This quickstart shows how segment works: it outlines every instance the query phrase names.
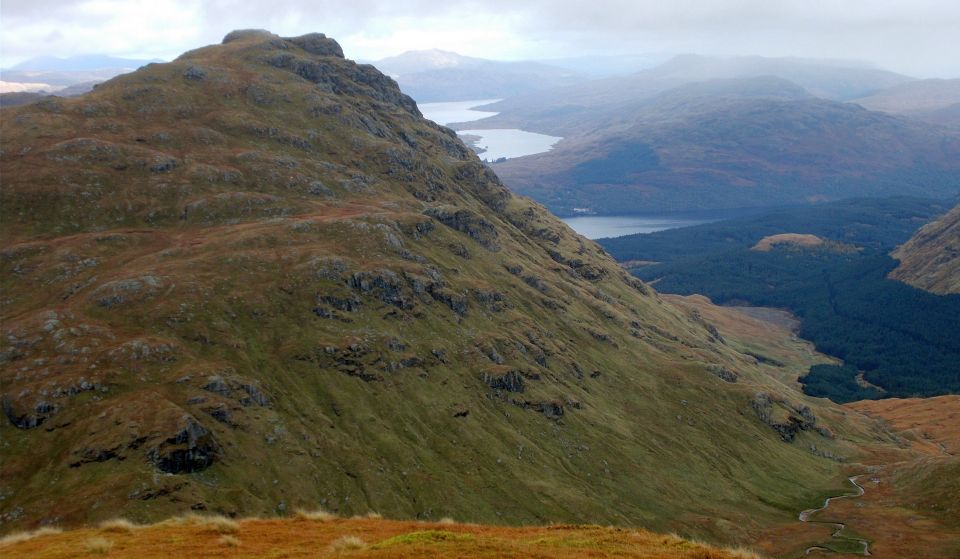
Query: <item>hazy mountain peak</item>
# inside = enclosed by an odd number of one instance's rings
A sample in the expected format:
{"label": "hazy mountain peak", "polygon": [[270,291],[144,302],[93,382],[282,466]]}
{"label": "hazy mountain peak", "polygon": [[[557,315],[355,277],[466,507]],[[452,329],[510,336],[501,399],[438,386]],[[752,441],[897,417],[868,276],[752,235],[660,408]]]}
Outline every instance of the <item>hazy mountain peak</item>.
{"label": "hazy mountain peak", "polygon": [[384,58],[373,63],[382,70],[392,75],[401,75],[427,71],[457,68],[465,66],[476,66],[490,61],[465,56],[458,53],[439,49],[428,49],[424,50],[410,50],[395,56]]}

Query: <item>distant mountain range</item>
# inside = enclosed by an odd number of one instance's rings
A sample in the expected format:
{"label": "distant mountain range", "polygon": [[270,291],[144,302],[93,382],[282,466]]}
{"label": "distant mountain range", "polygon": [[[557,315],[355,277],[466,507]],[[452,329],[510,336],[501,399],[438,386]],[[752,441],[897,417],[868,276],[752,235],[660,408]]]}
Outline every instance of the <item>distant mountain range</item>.
{"label": "distant mountain range", "polygon": [[533,196],[556,212],[567,215],[575,208],[588,208],[600,214],[781,205],[858,196],[905,194],[949,196],[960,190],[960,137],[938,128],[845,103],[813,97],[797,86],[779,78],[753,78],[706,82],[679,87],[632,105],[572,110],[562,117],[567,138],[552,151],[495,165],[497,173],[516,191]]}
{"label": "distant mountain range", "polygon": [[114,68],[122,68],[135,69],[152,62],[163,62],[159,59],[141,59],[123,58],[97,54],[87,54],[68,57],[43,56],[31,58],[8,68],[4,72],[9,70],[29,72],[69,72],[90,71]]}
{"label": "distant mountain range", "polygon": [[[519,96],[484,107],[500,113],[494,117],[470,123],[470,128],[517,128],[566,138],[550,152],[496,163],[495,170],[513,190],[530,195],[562,215],[581,207],[602,214],[780,205],[859,196],[910,194],[920,196],[949,196],[960,190],[960,134],[950,128],[892,114],[868,110],[845,99],[883,98],[880,92],[909,88],[911,78],[874,68],[792,59],[712,59],[696,56],[678,56],[662,66],[624,77],[608,78]],[[947,105],[949,87],[940,87],[935,107]]]}
{"label": "distant mountain range", "polygon": [[499,123],[523,123],[532,130],[559,133],[564,125],[563,117],[571,111],[630,104],[680,86],[709,80],[763,77],[778,77],[792,82],[807,90],[811,95],[841,101],[870,95],[883,89],[912,81],[911,77],[852,63],[786,58],[743,57],[731,58],[719,58],[696,55],[679,55],[658,66],[629,75],[588,81],[567,87],[556,88],[507,99],[490,107],[502,113],[498,118]]}
{"label": "distant mountain range", "polygon": [[435,50],[409,51],[400,55],[372,62],[378,69],[396,79],[402,90],[420,102],[453,101],[510,97],[543,89],[576,83],[585,79],[568,69],[536,62],[503,62],[463,56],[456,53],[433,49]]}
{"label": "distant mountain range", "polygon": [[[99,83],[120,74],[132,71],[142,66],[159,60],[149,60],[120,58],[103,55],[78,55],[64,58],[46,56],[29,59],[6,69],[0,70],[0,93],[22,93],[31,92],[43,94],[55,93],[60,96],[68,96],[80,94],[90,90],[94,84]],[[35,97],[25,96],[6,96],[1,103],[5,106],[14,104],[21,99],[30,99]]]}

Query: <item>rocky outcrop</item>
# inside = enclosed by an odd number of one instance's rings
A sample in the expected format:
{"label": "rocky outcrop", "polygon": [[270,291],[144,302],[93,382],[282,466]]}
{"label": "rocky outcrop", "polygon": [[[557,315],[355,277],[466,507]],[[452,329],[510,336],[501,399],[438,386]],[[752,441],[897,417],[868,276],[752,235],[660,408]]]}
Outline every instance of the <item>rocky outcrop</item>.
{"label": "rocky outcrop", "polygon": [[205,382],[202,386],[203,390],[228,398],[233,398],[242,405],[247,407],[255,405],[262,407],[270,406],[270,400],[258,385],[251,381],[240,380],[236,379],[226,379],[220,375],[213,375],[206,378]]}
{"label": "rocky outcrop", "polygon": [[715,364],[711,364],[707,366],[707,372],[717,377],[726,382],[734,383],[738,382],[739,374],[723,366]]}
{"label": "rocky outcrop", "polygon": [[825,438],[833,438],[831,430],[817,424],[817,419],[809,406],[793,404],[764,392],[757,392],[751,404],[759,419],[779,434],[780,438],[785,442],[792,442],[801,431],[813,430]]}
{"label": "rocky outcrop", "polygon": [[311,54],[321,56],[335,56],[340,58],[344,58],[344,54],[342,49],[338,43],[334,39],[326,37],[324,33],[311,33],[299,37],[287,38],[286,40],[296,45]]}
{"label": "rocky outcrop", "polygon": [[125,303],[145,298],[157,292],[163,285],[162,280],[155,276],[148,275],[113,281],[103,284],[94,291],[90,298],[99,306],[105,308],[112,308]]}
{"label": "rocky outcrop", "polygon": [[147,451],[147,456],[157,469],[163,472],[174,474],[198,472],[208,468],[214,461],[219,454],[220,450],[210,431],[203,426],[193,416],[185,415],[181,418],[179,430],[175,433]]}
{"label": "rocky outcrop", "polygon": [[[225,44],[237,40],[262,40],[272,52],[264,62],[273,67],[286,70],[317,85],[325,91],[338,95],[365,96],[400,107],[416,117],[422,116],[414,100],[402,92],[394,80],[378,71],[374,66],[345,60],[340,44],[319,32],[298,37],[280,38],[272,34],[249,30],[238,32],[232,32],[224,38]],[[306,57],[295,51],[291,46],[299,47]]]}
{"label": "rocky outcrop", "polygon": [[489,221],[469,210],[444,207],[427,208],[424,214],[455,230],[464,233],[488,250],[493,251],[500,250],[497,243],[498,233],[495,227]]}
{"label": "rocky outcrop", "polygon": [[59,411],[59,406],[42,399],[38,400],[27,410],[19,410],[15,409],[13,401],[7,394],[2,397],[2,406],[4,414],[13,426],[19,429],[27,430],[41,426],[48,419]]}
{"label": "rocky outcrop", "polygon": [[519,371],[510,371],[503,374],[494,374],[486,372],[481,376],[483,383],[495,390],[501,390],[509,392],[520,393],[524,392],[525,388],[525,384],[523,376]]}
{"label": "rocky outcrop", "polygon": [[277,37],[276,35],[265,29],[242,29],[229,32],[222,40],[222,44],[227,44],[235,41],[251,39],[269,39]]}

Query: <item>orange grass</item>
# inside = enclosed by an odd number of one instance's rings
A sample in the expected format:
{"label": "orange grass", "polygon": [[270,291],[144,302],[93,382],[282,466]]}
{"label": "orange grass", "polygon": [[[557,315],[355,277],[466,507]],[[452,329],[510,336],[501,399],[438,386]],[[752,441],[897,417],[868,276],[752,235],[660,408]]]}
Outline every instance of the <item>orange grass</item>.
{"label": "orange grass", "polygon": [[[719,549],[673,536],[638,530],[592,526],[506,527],[357,518],[311,523],[282,519],[250,519],[238,521],[238,530],[226,543],[223,534],[206,529],[202,524],[187,522],[164,522],[127,532],[110,533],[109,557],[149,558],[167,557],[215,558],[228,557],[371,557],[384,558],[447,557],[506,558],[572,558],[754,559],[760,556],[745,550]],[[96,527],[53,534],[0,546],[0,556],[52,559],[90,555],[84,545],[101,532]],[[364,545],[347,545],[342,542],[362,542]]]}
{"label": "orange grass", "polygon": [[960,395],[949,395],[931,398],[920,398],[873,400],[855,402],[845,405],[869,416],[885,419],[891,427],[909,439],[916,450],[939,456],[947,452],[954,454],[960,450]]}

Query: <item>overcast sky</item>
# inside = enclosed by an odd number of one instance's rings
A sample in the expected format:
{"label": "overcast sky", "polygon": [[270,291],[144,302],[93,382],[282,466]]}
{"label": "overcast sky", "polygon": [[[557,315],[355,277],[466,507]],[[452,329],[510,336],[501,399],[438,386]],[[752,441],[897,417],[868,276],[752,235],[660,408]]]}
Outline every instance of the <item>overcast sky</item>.
{"label": "overcast sky", "polygon": [[130,57],[170,59],[191,48],[217,42],[230,30],[238,28],[266,28],[285,37],[318,30],[340,41],[349,58],[375,59],[413,49],[440,48],[483,58],[518,59],[563,57],[581,54],[673,53],[690,52],[711,55],[748,54],[856,59],[920,77],[960,77],[960,0],[482,0],[123,0],[1,0],[2,25],[0,63],[4,68],[30,57],[42,55],[105,54]]}

